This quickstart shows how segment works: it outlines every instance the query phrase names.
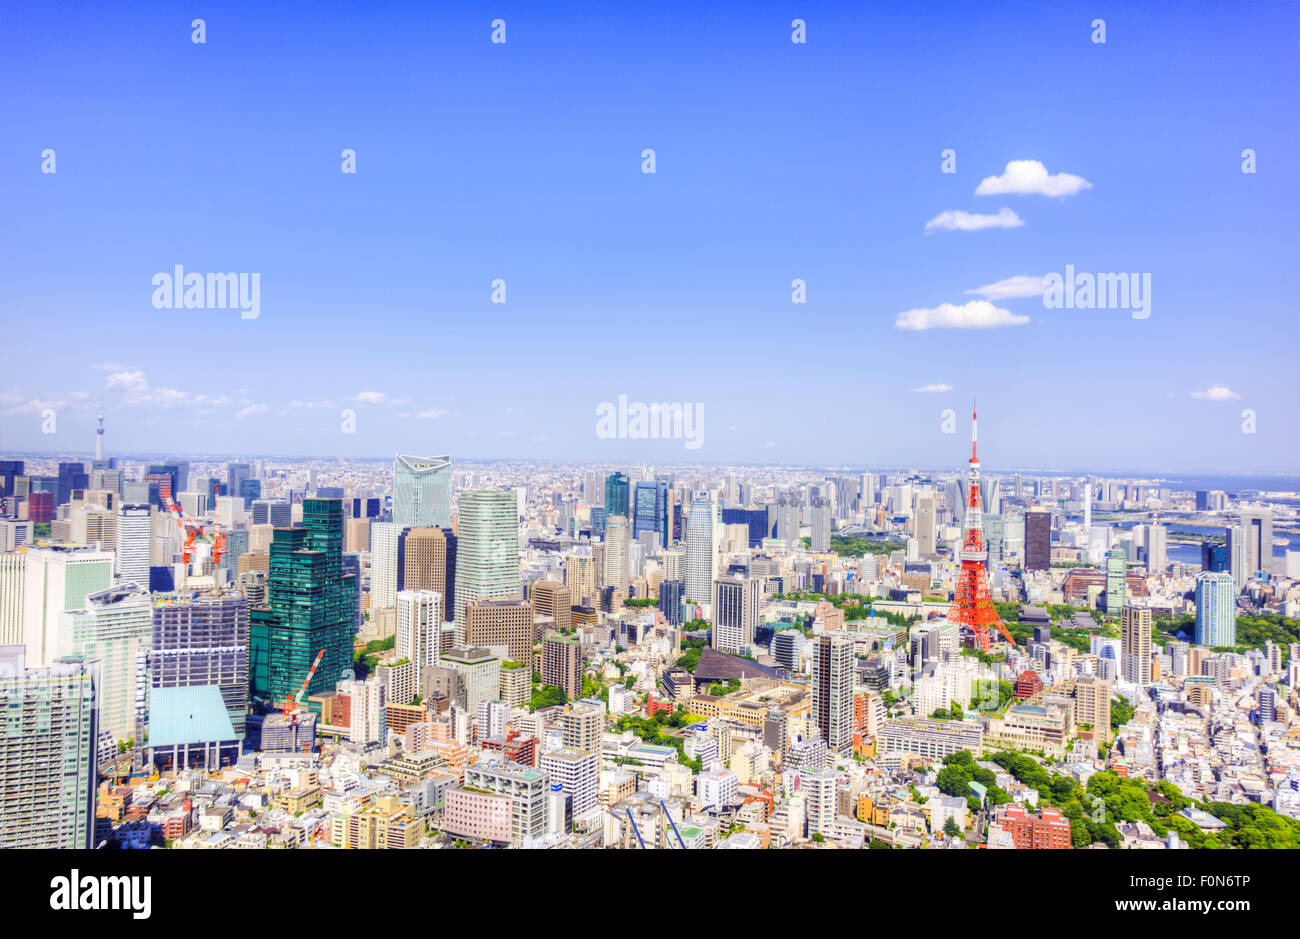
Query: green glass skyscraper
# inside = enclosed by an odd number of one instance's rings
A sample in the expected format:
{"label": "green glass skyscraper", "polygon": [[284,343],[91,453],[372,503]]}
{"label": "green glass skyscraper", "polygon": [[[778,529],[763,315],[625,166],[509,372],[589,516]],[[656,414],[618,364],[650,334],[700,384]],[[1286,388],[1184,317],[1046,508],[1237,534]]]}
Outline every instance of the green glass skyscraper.
{"label": "green glass skyscraper", "polygon": [[267,607],[250,611],[250,695],[260,706],[271,707],[284,697],[294,695],[308,673],[318,652],[326,653],[303,698],[331,690],[352,665],[352,642],[355,630],[356,574],[344,573],[342,562],[343,515],[341,499],[308,498],[303,501],[303,528],[275,528],[270,549]]}
{"label": "green glass skyscraper", "polygon": [[605,515],[606,519],[616,515],[627,517],[629,513],[629,494],[630,488],[628,476],[621,473],[615,473],[605,478]]}

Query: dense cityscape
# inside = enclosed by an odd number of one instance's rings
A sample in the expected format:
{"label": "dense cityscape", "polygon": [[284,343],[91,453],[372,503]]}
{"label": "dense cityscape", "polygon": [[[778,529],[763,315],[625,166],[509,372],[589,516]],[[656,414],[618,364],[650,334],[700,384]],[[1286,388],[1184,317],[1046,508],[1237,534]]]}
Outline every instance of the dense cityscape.
{"label": "dense cityscape", "polygon": [[1068,849],[1300,847],[1300,495],[1263,488],[1203,489],[1163,479],[982,472],[972,414],[970,451],[938,471],[689,465],[601,466],[397,454],[392,460],[136,458],[107,455],[101,413],[94,459],[32,455],[0,461],[0,714],[0,847],[221,848]]}

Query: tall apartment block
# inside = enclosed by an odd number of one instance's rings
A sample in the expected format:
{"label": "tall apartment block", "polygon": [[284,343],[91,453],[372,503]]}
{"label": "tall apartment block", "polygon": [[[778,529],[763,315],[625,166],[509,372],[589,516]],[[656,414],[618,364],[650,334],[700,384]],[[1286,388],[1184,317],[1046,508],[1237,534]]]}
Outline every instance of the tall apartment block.
{"label": "tall apartment block", "polygon": [[94,844],[98,730],[97,700],[98,664],[59,659],[44,667],[25,668],[23,646],[0,646],[0,713],[5,716],[0,728],[0,848],[93,848]]}

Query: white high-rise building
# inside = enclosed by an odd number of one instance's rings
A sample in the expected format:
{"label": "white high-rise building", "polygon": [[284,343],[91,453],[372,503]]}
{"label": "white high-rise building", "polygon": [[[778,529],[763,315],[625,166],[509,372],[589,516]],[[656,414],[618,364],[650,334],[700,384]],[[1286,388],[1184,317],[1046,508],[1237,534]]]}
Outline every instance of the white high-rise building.
{"label": "white high-rise building", "polygon": [[918,555],[922,558],[930,558],[935,556],[937,548],[936,503],[935,494],[927,492],[918,492],[916,496],[915,517],[915,526]]}
{"label": "white high-rise building", "polygon": [[1167,529],[1163,525],[1153,524],[1146,530],[1146,555],[1148,572],[1152,574],[1164,573],[1167,563]]}
{"label": "white high-rise building", "polygon": [[685,576],[687,600],[697,603],[709,603],[711,596],[711,585],[716,573],[716,557],[714,537],[714,511],[712,501],[705,494],[697,494],[692,503],[686,526],[687,543]]}
{"label": "white high-rise building", "polygon": [[147,590],[149,586],[149,571],[151,556],[151,536],[153,524],[153,511],[150,505],[121,505],[117,521],[115,553],[115,562],[117,581],[125,583],[136,583]]}
{"label": "white high-rise building", "polygon": [[0,710],[7,718],[0,726],[0,789],[14,797],[0,799],[0,848],[93,848],[95,843],[95,796],[97,779],[98,713],[96,698],[98,663],[56,661],[47,667],[26,667],[22,645],[0,647]]}
{"label": "white high-rise building", "polygon": [[606,543],[604,555],[604,583],[626,596],[628,591],[629,551],[629,526],[627,518],[617,515],[607,519],[605,539]]}
{"label": "white high-rise building", "polygon": [[364,680],[344,680],[339,682],[336,689],[339,694],[349,696],[349,741],[364,745],[383,741],[385,731],[386,683],[375,675]]}
{"label": "white high-rise building", "polygon": [[57,647],[60,615],[66,611],[82,609],[88,595],[109,587],[112,582],[115,554],[92,547],[50,546],[29,548],[27,554],[23,596],[23,644],[26,648],[26,660],[29,666],[48,667],[61,654]]}
{"label": "white high-rise building", "polygon": [[0,646],[23,645],[23,625],[26,566],[27,552],[7,551],[0,554]]}
{"label": "white high-rise building", "polygon": [[83,609],[61,613],[56,644],[58,657],[80,657],[87,661],[98,661],[101,666],[99,694],[100,728],[110,732],[115,740],[141,739],[147,699],[145,660],[152,646],[153,608],[148,590],[132,583],[114,586],[89,594],[85,599]]}
{"label": "white high-rise building", "polygon": [[394,461],[393,519],[395,523],[410,527],[449,527],[451,522],[451,462],[449,456],[421,457],[397,454]]}
{"label": "white high-rise building", "polygon": [[414,663],[417,676],[421,676],[425,668],[437,666],[440,658],[440,636],[443,619],[443,598],[438,592],[427,590],[404,590],[396,593],[396,624],[395,651],[399,659],[405,658]]}
{"label": "white high-rise building", "polygon": [[398,584],[398,551],[400,535],[406,526],[393,522],[372,522],[370,534],[371,540],[370,575],[370,610],[375,611],[389,609],[395,607]]}

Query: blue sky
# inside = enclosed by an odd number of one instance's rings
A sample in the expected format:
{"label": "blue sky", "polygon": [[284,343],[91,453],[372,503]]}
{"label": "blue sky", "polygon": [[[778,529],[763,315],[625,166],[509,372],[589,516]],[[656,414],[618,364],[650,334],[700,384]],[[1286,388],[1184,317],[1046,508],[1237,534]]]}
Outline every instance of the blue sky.
{"label": "blue sky", "polygon": [[[20,2],[0,5],[0,259],[0,310],[4,325],[0,450],[90,449],[95,401],[104,394],[109,450],[381,456],[396,451],[492,457],[950,465],[964,458],[971,396],[980,398],[982,455],[990,466],[1294,472],[1300,461],[1296,384],[1300,9],[1292,3],[900,5],[882,10],[854,4],[657,5],[613,12],[593,5],[474,4],[469,12],[409,4],[83,4]],[[1047,310],[1036,297],[991,301],[1027,324],[987,329],[896,329],[900,312],[980,299],[967,291],[1015,276],[1062,272],[1068,263],[1080,271],[1150,273],[1151,316],[1139,321],[1123,310]],[[680,441],[598,440],[594,410],[623,393],[632,400],[704,403],[704,446],[688,453]],[[262,312],[154,309],[152,276],[180,264],[189,272],[259,272]],[[1033,160],[1091,184],[1070,196],[974,194],[1013,160]],[[993,215],[1008,208],[1022,226],[926,233],[926,222],[948,210]],[[56,407],[57,434],[41,434],[40,410]],[[205,17],[207,43],[190,42],[192,17]],[[807,44],[789,41],[794,16],[807,21]],[[489,302],[493,278],[507,281],[507,304]],[[792,279],[807,281],[807,304],[790,303]],[[342,149],[357,151],[356,175],[340,172]],[[495,17],[507,21],[507,43],[489,41]],[[341,409],[356,410],[356,433],[341,433]],[[956,150],[956,174],[939,171],[943,149]],[[1240,172],[1244,148],[1257,151],[1257,173]],[[641,173],[642,149],[656,150],[656,174]],[[1093,19],[1106,19],[1106,44],[1090,41]],[[942,409],[957,412],[956,434],[942,433]],[[40,172],[44,149],[55,149],[57,173]],[[1245,408],[1255,411],[1255,434],[1241,433]]]}

